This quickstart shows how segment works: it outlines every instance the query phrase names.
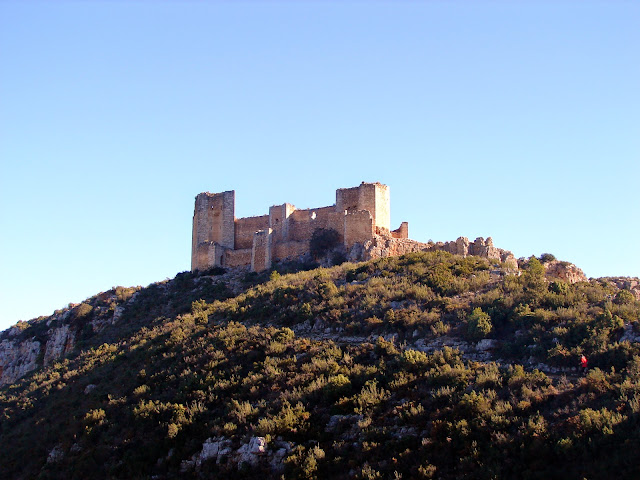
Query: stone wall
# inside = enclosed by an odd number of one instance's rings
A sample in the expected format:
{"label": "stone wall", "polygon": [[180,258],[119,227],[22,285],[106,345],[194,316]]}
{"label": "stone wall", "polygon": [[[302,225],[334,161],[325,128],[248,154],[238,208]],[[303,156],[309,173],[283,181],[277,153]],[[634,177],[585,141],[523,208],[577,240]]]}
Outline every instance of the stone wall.
{"label": "stone wall", "polygon": [[255,232],[253,242],[251,262],[251,267],[252,271],[259,272],[271,268],[271,242],[272,238],[270,229]]}
{"label": "stone wall", "polygon": [[268,227],[272,229],[273,240],[277,242],[283,242],[289,240],[289,224],[290,226],[289,218],[296,209],[293,205],[286,203],[284,204],[270,207],[269,212],[269,223]]}
{"label": "stone wall", "polygon": [[351,188],[344,188],[336,190],[336,211],[340,212],[349,211],[355,211],[360,210],[360,187],[353,187]]}
{"label": "stone wall", "polygon": [[406,239],[409,238],[408,231],[408,222],[402,222],[401,226],[397,229],[395,230],[390,232],[390,235],[394,238],[402,239]]}
{"label": "stone wall", "polygon": [[263,215],[265,216],[249,217],[236,219],[235,224],[235,249],[241,249],[252,248],[253,243],[253,239],[255,232],[269,228],[269,215]]}
{"label": "stone wall", "polygon": [[291,242],[274,243],[272,246],[272,260],[279,260],[296,259],[308,253],[309,251],[309,242],[289,241]]}
{"label": "stone wall", "polygon": [[232,250],[225,250],[225,260],[222,264],[226,267],[238,267],[247,266],[251,264],[252,252],[252,248],[246,248],[248,249]]}
{"label": "stone wall", "polygon": [[373,237],[373,220],[370,211],[362,210],[360,211],[353,211],[344,216],[344,244],[347,249],[351,248],[356,243],[364,243]]}
{"label": "stone wall", "polygon": [[[335,207],[331,206],[314,209],[296,210],[289,216],[288,235],[288,241],[308,242],[316,229],[329,228],[335,228]],[[342,234],[342,227],[336,230]]]}
{"label": "stone wall", "polygon": [[225,257],[227,249],[213,242],[199,243],[192,255],[192,270],[198,269],[199,270],[205,270],[213,266],[225,266]]}

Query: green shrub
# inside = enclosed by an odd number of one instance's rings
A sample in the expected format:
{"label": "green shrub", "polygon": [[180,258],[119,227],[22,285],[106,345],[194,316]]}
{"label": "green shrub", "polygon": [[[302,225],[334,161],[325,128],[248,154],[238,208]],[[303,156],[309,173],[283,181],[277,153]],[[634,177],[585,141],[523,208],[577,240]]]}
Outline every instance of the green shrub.
{"label": "green shrub", "polygon": [[300,432],[306,429],[308,426],[307,422],[310,416],[310,414],[300,401],[294,407],[287,401],[285,401],[280,411],[275,415],[260,419],[256,429],[259,434],[264,435],[280,435]]}
{"label": "green shrub", "polygon": [[309,245],[311,254],[314,259],[319,260],[340,246],[341,246],[340,235],[335,229],[316,229],[313,233]]}
{"label": "green shrub", "polygon": [[369,413],[389,396],[389,392],[379,387],[376,381],[368,381],[362,389],[359,394],[356,395],[354,400],[356,405],[354,411],[359,414]]}
{"label": "green shrub", "polygon": [[624,305],[631,304],[635,302],[635,297],[633,293],[631,291],[627,290],[620,290],[620,291],[616,293],[614,300],[615,303],[620,305]]}
{"label": "green shrub", "polygon": [[86,303],[81,303],[81,304],[74,308],[74,317],[78,319],[83,318],[87,316],[92,312],[93,308],[92,306]]}
{"label": "green shrub", "polygon": [[539,257],[539,261],[543,263],[551,262],[556,260],[556,257],[552,254],[548,253],[544,253]]}
{"label": "green shrub", "polygon": [[492,326],[491,317],[486,313],[482,311],[481,307],[476,307],[467,318],[466,323],[467,324],[466,331],[466,335],[469,340],[477,341],[478,340],[486,337],[491,331],[493,327]]}

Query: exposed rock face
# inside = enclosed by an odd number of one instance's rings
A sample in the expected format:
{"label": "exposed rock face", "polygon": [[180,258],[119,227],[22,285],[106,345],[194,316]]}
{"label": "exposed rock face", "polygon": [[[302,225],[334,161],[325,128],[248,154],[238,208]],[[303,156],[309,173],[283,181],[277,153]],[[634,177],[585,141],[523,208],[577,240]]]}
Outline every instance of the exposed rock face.
{"label": "exposed rock face", "polygon": [[352,260],[368,260],[376,258],[401,255],[414,252],[424,251],[428,251],[432,249],[431,245],[419,242],[409,239],[401,239],[376,235],[373,239],[363,244],[360,258],[355,258]]}
{"label": "exposed rock face", "polygon": [[189,459],[182,461],[181,469],[183,473],[195,468],[199,470],[205,461],[212,459],[218,464],[225,462],[231,463],[240,468],[244,464],[254,467],[261,463],[269,464],[272,470],[278,471],[282,469],[284,459],[292,447],[288,442],[276,441],[268,447],[266,437],[255,436],[250,438],[248,442],[243,444],[237,449],[233,449],[231,440],[225,437],[208,438],[204,443],[200,452],[196,453]]}
{"label": "exposed rock face", "polygon": [[64,451],[61,445],[56,445],[49,453],[47,460],[47,463],[56,463],[61,461],[64,457]]}
{"label": "exposed rock face", "polygon": [[219,463],[222,457],[231,453],[231,441],[223,437],[219,438],[208,438],[203,445],[200,453],[195,458],[195,465],[199,467],[205,461],[212,458],[216,459],[217,463]]}
{"label": "exposed rock face", "polygon": [[16,339],[5,339],[0,344],[0,386],[12,383],[27,373],[33,370],[37,367],[37,362],[41,349],[41,343],[35,339],[23,341],[22,342]]}
{"label": "exposed rock face", "polygon": [[605,277],[604,279],[612,283],[619,289],[623,289],[628,290],[635,296],[636,300],[640,300],[640,278],[634,277]]}
{"label": "exposed rock face", "polygon": [[459,237],[456,241],[431,243],[424,243],[406,238],[393,238],[375,235],[373,239],[364,243],[361,250],[352,249],[349,256],[349,260],[366,260],[383,257],[401,255],[414,252],[443,250],[453,254],[466,256],[473,255],[499,261],[510,265],[514,270],[518,270],[517,261],[512,252],[495,247],[490,236],[485,240],[480,236],[472,243],[465,237]]}
{"label": "exposed rock face", "polygon": [[544,263],[546,277],[556,278],[571,284],[588,280],[583,271],[573,264],[556,260]]}
{"label": "exposed rock face", "polygon": [[238,464],[245,463],[254,466],[259,462],[260,457],[266,454],[266,439],[263,437],[252,437],[249,443],[242,445],[238,450]]}
{"label": "exposed rock face", "polygon": [[67,308],[57,311],[49,317],[42,317],[26,322],[21,322],[5,331],[0,332],[0,386],[10,384],[37,368],[49,366],[70,353],[75,349],[78,333],[87,327],[96,334],[121,318],[126,304],[134,300],[135,293],[131,296],[119,296],[112,290],[87,299],[83,305],[70,304]]}
{"label": "exposed rock face", "polygon": [[640,334],[635,333],[632,324],[626,324],[624,328],[624,333],[622,337],[620,338],[620,342],[625,341],[627,341],[631,343],[639,343],[640,341]]}
{"label": "exposed rock face", "polygon": [[47,366],[71,351],[75,345],[75,332],[71,331],[68,323],[57,328],[49,330],[49,340],[46,342],[44,358],[44,366]]}

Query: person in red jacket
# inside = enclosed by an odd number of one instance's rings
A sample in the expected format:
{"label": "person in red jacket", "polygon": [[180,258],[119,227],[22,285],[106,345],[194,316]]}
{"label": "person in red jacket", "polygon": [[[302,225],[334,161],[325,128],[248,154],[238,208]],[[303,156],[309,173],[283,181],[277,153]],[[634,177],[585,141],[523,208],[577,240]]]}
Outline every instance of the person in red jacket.
{"label": "person in red jacket", "polygon": [[588,366],[588,361],[585,355],[582,355],[580,360],[583,373],[586,373]]}

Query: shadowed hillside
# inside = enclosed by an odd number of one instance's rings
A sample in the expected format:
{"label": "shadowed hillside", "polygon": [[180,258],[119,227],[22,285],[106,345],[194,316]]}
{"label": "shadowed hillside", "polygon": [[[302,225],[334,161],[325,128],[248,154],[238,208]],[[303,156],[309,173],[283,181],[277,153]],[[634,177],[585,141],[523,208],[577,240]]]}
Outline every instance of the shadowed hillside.
{"label": "shadowed hillside", "polygon": [[[42,357],[34,370],[0,391],[0,477],[5,478],[445,478],[609,478],[637,478],[640,472],[640,367],[639,302],[623,279],[599,279],[570,284],[551,276],[540,261],[532,256],[517,275],[501,264],[483,258],[430,251],[286,274],[285,270],[259,273],[213,271],[181,274],[174,279],[142,289],[107,292],[61,313],[18,326],[10,338],[29,342],[55,327],[75,331],[74,344],[47,365]],[[578,369],[581,354],[588,356],[590,369],[585,374]]]}

